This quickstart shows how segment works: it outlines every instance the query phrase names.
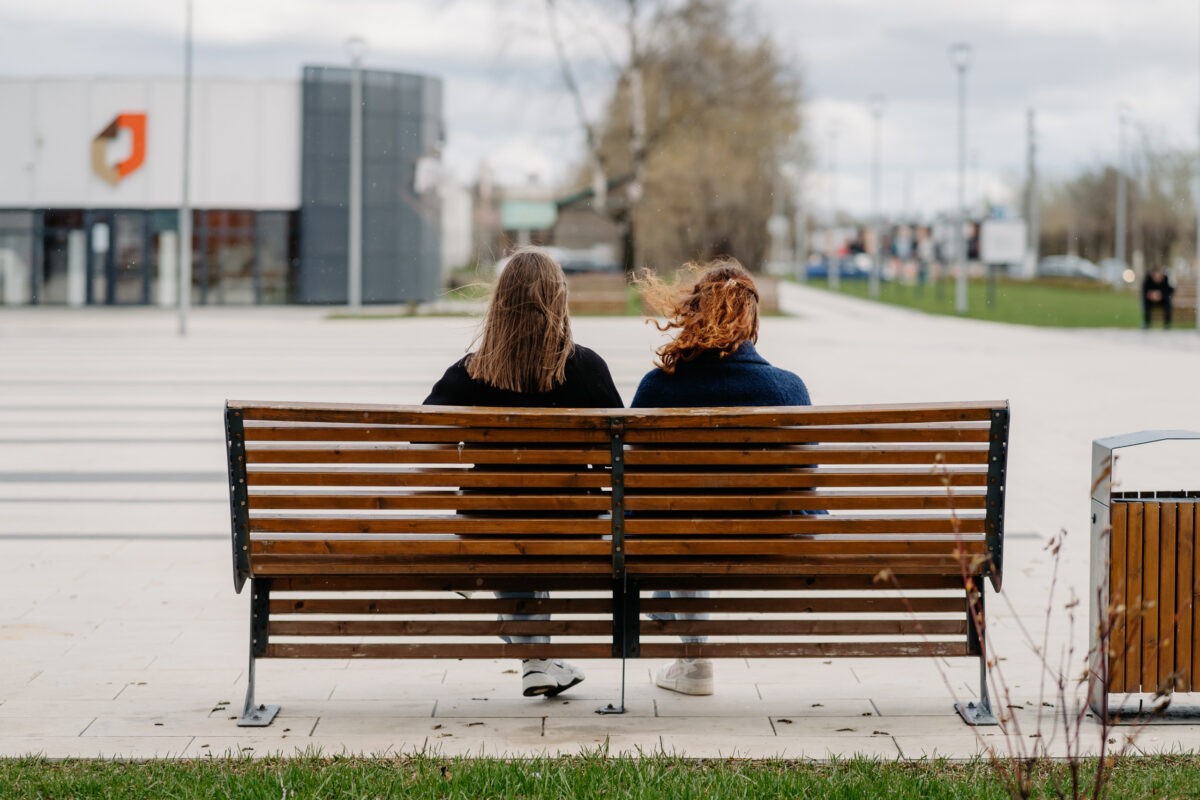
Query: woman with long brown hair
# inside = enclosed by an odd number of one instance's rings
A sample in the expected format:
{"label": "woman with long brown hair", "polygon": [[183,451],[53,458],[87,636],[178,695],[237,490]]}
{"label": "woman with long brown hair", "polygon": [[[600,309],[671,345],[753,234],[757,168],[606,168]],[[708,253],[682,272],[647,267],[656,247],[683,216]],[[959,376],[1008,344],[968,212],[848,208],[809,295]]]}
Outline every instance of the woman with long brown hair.
{"label": "woman with long brown hair", "polygon": [[[449,367],[424,402],[428,405],[466,405],[520,407],[622,408],[623,404],[606,363],[599,355],[573,341],[568,311],[566,278],[560,265],[544,249],[527,247],[513,254],[496,282],[474,351]],[[523,692],[525,696],[554,696],[585,679],[579,668],[558,660],[536,658],[523,660]],[[497,593],[498,598],[544,598],[548,593]],[[511,643],[548,643],[548,637],[505,637]],[[504,619],[544,619],[548,617],[521,615]]]}
{"label": "woman with long brown hair", "polygon": [[[759,295],[752,277],[734,258],[726,258],[703,265],[687,265],[685,269],[699,278],[690,286],[667,285],[651,273],[643,273],[637,281],[649,306],[666,318],[664,323],[655,323],[662,332],[675,331],[673,339],[657,350],[656,367],[643,377],[630,407],[702,407],[811,405],[806,385],[797,374],[772,366],[756,352],[759,322]],[[713,667],[709,659],[680,659],[657,672],[657,686],[685,694],[706,695],[713,693]],[[702,592],[657,592],[655,597],[708,596]],[[703,620],[704,614],[659,617]],[[704,637],[683,637],[685,642],[703,643]]]}

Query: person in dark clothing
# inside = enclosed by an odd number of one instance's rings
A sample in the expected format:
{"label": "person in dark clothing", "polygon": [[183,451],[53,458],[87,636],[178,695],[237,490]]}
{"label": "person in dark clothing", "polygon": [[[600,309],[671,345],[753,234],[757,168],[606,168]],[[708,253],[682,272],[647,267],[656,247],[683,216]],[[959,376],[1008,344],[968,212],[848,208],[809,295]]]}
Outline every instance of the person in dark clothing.
{"label": "person in dark clothing", "polygon": [[[468,405],[518,407],[618,408],[624,406],[605,361],[593,351],[573,342],[568,312],[566,279],[561,267],[544,249],[526,247],[513,255],[498,279],[474,351],[449,367],[424,401],[428,405]],[[523,695],[553,697],[585,679],[580,669],[557,659],[532,658],[523,660]],[[549,596],[544,592],[496,592],[497,597],[526,599]],[[505,637],[511,643],[547,644],[548,637]],[[501,619],[548,619],[544,616],[519,615]]]}
{"label": "person in dark clothing", "polygon": [[1170,329],[1172,317],[1172,301],[1174,290],[1169,278],[1161,268],[1155,267],[1144,278],[1142,286],[1142,296],[1144,320],[1143,328],[1150,328],[1152,310],[1156,307],[1162,308],[1164,329]]}
{"label": "person in dark clothing", "polygon": [[[642,378],[630,407],[794,406],[811,404],[807,388],[800,376],[772,365],[757,353],[759,294],[751,276],[734,258],[726,258],[707,265],[695,284],[684,293],[649,274],[643,274],[638,282],[649,305],[666,317],[666,322],[656,325],[663,331],[677,330],[676,337],[658,350],[656,366]],[[657,672],[657,686],[684,694],[705,695],[713,693],[713,667],[709,659],[680,659]],[[681,592],[658,592],[655,597],[706,597],[706,592]],[[703,614],[659,617],[703,620]],[[683,637],[685,642],[703,642],[704,637]]]}

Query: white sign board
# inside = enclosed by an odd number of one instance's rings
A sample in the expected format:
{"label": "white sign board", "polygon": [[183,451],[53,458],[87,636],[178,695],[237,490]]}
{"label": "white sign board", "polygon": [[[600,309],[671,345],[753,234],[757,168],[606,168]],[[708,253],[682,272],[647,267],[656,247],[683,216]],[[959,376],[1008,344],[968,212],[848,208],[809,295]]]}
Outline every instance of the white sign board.
{"label": "white sign board", "polygon": [[1003,264],[1020,263],[1024,258],[1026,246],[1026,222],[1021,219],[988,219],[983,222],[980,235],[980,261],[989,264]]}

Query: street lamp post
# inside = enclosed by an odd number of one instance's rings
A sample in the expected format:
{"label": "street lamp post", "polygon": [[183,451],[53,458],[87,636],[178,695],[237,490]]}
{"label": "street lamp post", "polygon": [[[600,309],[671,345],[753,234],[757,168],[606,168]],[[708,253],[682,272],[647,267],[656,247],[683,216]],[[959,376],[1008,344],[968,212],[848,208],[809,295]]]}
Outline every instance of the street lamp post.
{"label": "street lamp post", "polygon": [[1118,147],[1116,177],[1116,199],[1114,243],[1114,258],[1122,264],[1126,263],[1127,190],[1126,181],[1126,130],[1129,113],[1129,107],[1123,103],[1117,107],[1118,125]]}
{"label": "street lamp post", "polygon": [[971,45],[959,42],[951,45],[949,49],[950,60],[958,74],[958,195],[955,238],[958,269],[956,284],[956,312],[965,315],[969,309],[967,285],[967,252],[965,234],[966,216],[965,199],[966,143],[966,74],[971,60]]}
{"label": "street lamp post", "polygon": [[185,43],[184,54],[182,170],[181,203],[179,215],[179,273],[178,332],[181,337],[187,335],[192,279],[192,214],[190,198],[190,143],[191,121],[192,57],[193,32],[192,27],[192,0],[185,0]]}
{"label": "street lamp post", "polygon": [[348,247],[347,275],[348,283],[348,305],[352,311],[360,311],[362,303],[362,187],[363,131],[362,61],[367,49],[366,40],[356,36],[346,41],[346,49],[351,58],[350,127],[349,150]]}
{"label": "street lamp post", "polygon": [[833,290],[840,290],[840,263],[833,251],[833,247],[836,240],[837,216],[837,173],[836,150],[838,136],[840,131],[836,119],[829,127],[829,184],[830,226],[827,238],[828,245],[827,250],[828,266],[827,271],[829,288]]}
{"label": "street lamp post", "polygon": [[873,234],[873,259],[871,272],[869,278],[869,295],[873,298],[879,298],[882,267],[882,225],[880,205],[881,139],[884,99],[883,95],[872,95],[869,101],[871,114],[873,118],[872,168],[871,185],[871,222]]}

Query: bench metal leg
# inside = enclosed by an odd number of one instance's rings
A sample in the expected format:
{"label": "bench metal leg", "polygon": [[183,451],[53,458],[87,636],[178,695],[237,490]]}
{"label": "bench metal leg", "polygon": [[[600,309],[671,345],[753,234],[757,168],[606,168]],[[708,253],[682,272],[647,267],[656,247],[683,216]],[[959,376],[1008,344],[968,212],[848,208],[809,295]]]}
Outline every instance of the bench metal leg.
{"label": "bench metal leg", "polygon": [[994,726],[1000,724],[993,712],[988,688],[985,627],[984,595],[985,587],[980,583],[977,589],[969,589],[968,626],[968,645],[970,650],[978,652],[980,669],[980,689],[978,701],[960,702],[955,704],[955,710],[969,726]]}
{"label": "bench metal leg", "polygon": [[255,704],[255,672],[256,658],[266,653],[268,630],[270,581],[258,579],[252,581],[248,677],[247,692],[242,714],[237,723],[238,727],[264,727],[270,725],[280,710],[280,705]]}
{"label": "bench metal leg", "polygon": [[626,658],[622,657],[621,662],[621,688],[619,704],[615,706],[611,703],[596,709],[596,713],[601,715],[622,714],[626,712],[625,704],[626,682]]}
{"label": "bench metal leg", "polygon": [[597,714],[625,714],[626,676],[627,658],[640,655],[640,596],[638,582],[625,579],[615,583],[613,594],[613,621],[614,631],[613,655],[621,657],[621,691],[619,705],[610,703],[595,710]]}

